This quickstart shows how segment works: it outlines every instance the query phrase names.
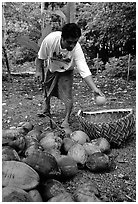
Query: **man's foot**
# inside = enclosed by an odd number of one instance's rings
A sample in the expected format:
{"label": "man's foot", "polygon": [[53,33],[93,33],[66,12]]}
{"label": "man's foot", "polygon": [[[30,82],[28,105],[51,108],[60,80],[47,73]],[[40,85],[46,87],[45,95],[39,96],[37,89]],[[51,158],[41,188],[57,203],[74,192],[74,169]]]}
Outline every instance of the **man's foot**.
{"label": "man's foot", "polygon": [[39,117],[43,117],[50,116],[50,111],[46,109],[42,110],[41,110],[37,112],[37,116]]}
{"label": "man's foot", "polygon": [[69,128],[69,123],[65,121],[63,121],[61,125],[61,128]]}

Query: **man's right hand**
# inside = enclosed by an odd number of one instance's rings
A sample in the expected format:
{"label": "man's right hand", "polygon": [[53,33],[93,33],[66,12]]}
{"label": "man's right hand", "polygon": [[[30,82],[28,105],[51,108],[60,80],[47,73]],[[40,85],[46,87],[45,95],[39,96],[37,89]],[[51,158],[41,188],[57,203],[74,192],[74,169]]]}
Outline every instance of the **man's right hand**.
{"label": "man's right hand", "polygon": [[36,70],[35,76],[35,80],[36,82],[41,83],[44,81],[44,60],[38,59],[38,56],[35,60]]}
{"label": "man's right hand", "polygon": [[35,82],[42,83],[43,81],[43,79],[42,72],[36,72],[35,75]]}

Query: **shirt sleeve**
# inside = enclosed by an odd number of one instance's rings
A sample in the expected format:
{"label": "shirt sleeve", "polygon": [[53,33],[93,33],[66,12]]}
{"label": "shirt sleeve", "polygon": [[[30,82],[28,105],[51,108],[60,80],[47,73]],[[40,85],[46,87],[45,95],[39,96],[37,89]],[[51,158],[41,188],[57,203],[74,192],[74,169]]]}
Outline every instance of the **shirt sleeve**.
{"label": "shirt sleeve", "polygon": [[38,54],[38,58],[40,59],[47,60],[48,58],[50,49],[47,41],[47,38],[46,38],[42,41]]}
{"label": "shirt sleeve", "polygon": [[77,67],[78,72],[79,72],[82,78],[84,78],[92,74],[91,73],[91,72],[86,62],[86,60],[80,44],[78,43],[77,42],[74,52],[74,60]]}

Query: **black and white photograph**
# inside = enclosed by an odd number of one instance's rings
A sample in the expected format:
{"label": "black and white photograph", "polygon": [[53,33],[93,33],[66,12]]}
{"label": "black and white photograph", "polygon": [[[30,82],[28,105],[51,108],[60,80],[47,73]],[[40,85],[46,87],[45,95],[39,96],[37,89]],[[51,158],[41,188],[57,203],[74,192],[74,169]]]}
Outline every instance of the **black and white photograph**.
{"label": "black and white photograph", "polygon": [[2,49],[2,69],[1,73],[2,85],[2,167],[2,189],[1,202],[136,202],[136,1],[116,1],[56,2],[2,1],[1,5]]}

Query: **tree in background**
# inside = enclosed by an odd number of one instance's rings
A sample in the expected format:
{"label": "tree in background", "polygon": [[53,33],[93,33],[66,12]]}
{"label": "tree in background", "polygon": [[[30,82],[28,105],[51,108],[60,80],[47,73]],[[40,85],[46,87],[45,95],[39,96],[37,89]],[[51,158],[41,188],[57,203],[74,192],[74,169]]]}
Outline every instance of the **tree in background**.
{"label": "tree in background", "polygon": [[[93,58],[97,57],[98,52],[100,57],[107,52],[107,60],[102,57],[106,63],[109,57],[124,55],[130,53],[135,55],[136,33],[136,3],[134,2],[75,2],[75,11],[76,9],[75,15],[76,21],[80,26],[82,30],[81,44],[84,50],[86,56],[88,60],[92,61]],[[38,43],[39,40],[42,36],[42,32],[41,25],[42,27],[41,8],[41,3],[37,2],[6,2],[4,8],[5,6],[5,14],[8,39],[7,37],[6,42],[8,53],[9,59],[16,63],[22,63],[26,61],[35,61],[35,54],[33,50],[28,48],[25,46],[20,46],[17,42],[17,36],[28,36],[30,40],[34,42],[34,47],[39,46]],[[65,23],[65,10],[66,2],[44,2],[44,18],[45,28],[48,19],[53,30],[61,29],[62,24]]]}
{"label": "tree in background", "polygon": [[4,14],[4,3],[2,3],[2,49],[4,57],[2,61],[3,65],[7,67],[8,76],[8,80],[11,80],[11,75],[9,63],[7,52],[5,41],[6,41],[6,22]]}
{"label": "tree in background", "polygon": [[[78,23],[82,26],[83,32],[83,39],[82,43],[84,44],[84,48],[91,59],[95,56],[97,52],[107,53],[108,57],[114,56],[118,56],[127,54],[130,52],[135,54],[136,32],[136,2],[96,2],[90,2],[85,4],[84,3],[80,3],[77,10],[78,18]],[[128,50],[128,46],[130,46],[129,48]],[[93,52],[94,49],[94,54]]]}

